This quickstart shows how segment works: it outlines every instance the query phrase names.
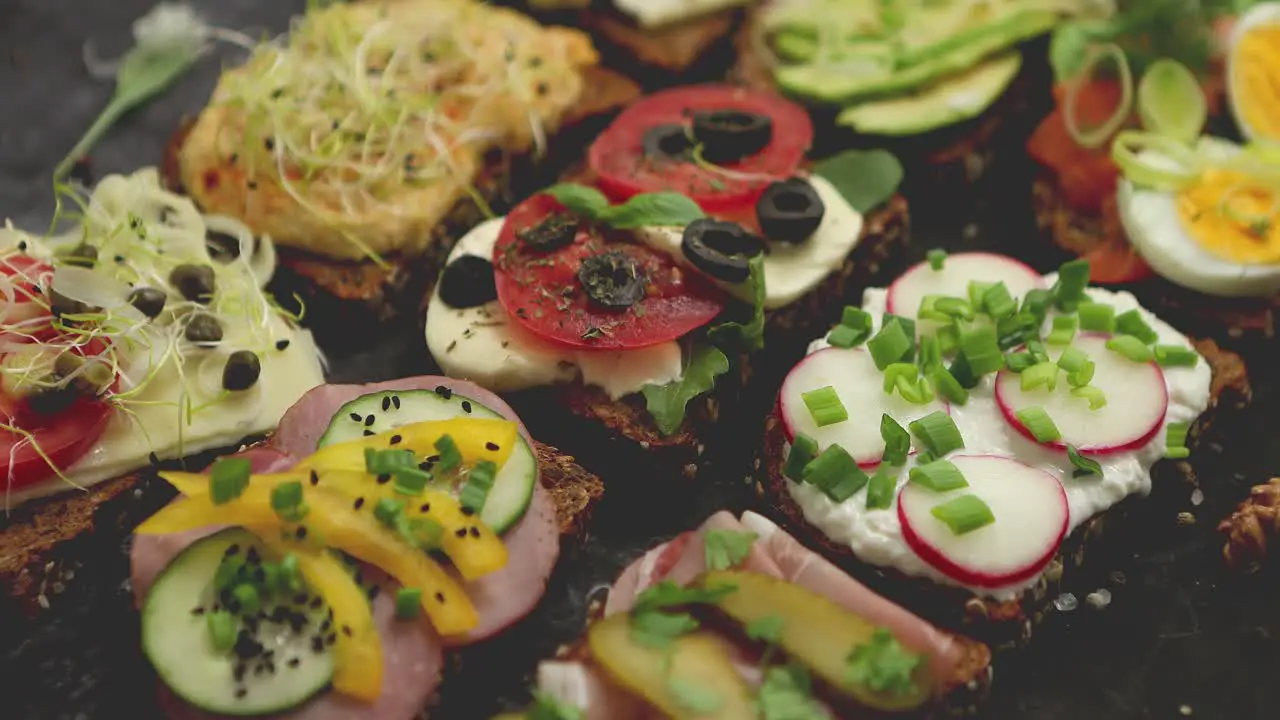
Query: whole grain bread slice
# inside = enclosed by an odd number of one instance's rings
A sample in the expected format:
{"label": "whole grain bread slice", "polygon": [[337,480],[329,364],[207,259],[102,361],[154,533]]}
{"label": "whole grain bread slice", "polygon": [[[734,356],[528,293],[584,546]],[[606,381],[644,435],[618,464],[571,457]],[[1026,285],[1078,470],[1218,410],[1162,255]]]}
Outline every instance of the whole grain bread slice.
{"label": "whole grain bread slice", "polygon": [[[590,9],[582,12],[582,26],[592,32],[607,62],[638,78],[663,81],[677,79],[684,82],[705,77],[720,77],[732,61],[732,33],[743,17],[739,10],[719,11],[666,26],[654,28],[641,28],[617,11]],[[663,83],[645,82],[649,86]]]}
{"label": "whole grain bread slice", "polygon": [[[969,591],[862,562],[847,546],[834,542],[805,519],[802,508],[792,499],[782,472],[786,439],[780,418],[775,410],[766,421],[761,453],[757,462],[756,489],[764,502],[787,529],[877,591],[945,629],[974,637],[996,648],[1022,647],[1029,642],[1036,626],[1052,611],[1052,603],[1063,591],[1072,587],[1075,576],[1083,571],[1086,561],[1103,562],[1123,545],[1124,533],[1139,515],[1144,499],[1138,496],[1129,497],[1108,510],[1089,518],[1068,536],[1036,584],[1011,600],[1003,601],[978,596]],[[1208,431],[1219,412],[1247,404],[1252,394],[1243,360],[1236,354],[1219,348],[1213,341],[1198,341],[1195,346],[1213,368],[1210,407],[1193,428],[1192,440]]]}

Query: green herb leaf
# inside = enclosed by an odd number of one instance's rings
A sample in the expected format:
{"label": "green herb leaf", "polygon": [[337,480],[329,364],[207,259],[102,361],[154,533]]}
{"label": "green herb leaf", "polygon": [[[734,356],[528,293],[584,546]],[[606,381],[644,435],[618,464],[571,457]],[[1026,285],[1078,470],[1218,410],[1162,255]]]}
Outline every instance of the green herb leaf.
{"label": "green herb leaf", "polygon": [[1103,473],[1101,465],[1095,460],[1082,455],[1073,445],[1067,444],[1067,451],[1069,459],[1074,468],[1072,478],[1078,478],[1090,476],[1102,477]]}
{"label": "green herb leaf", "polygon": [[541,192],[552,196],[562,205],[569,210],[592,219],[597,218],[602,212],[610,207],[609,201],[605,195],[595,188],[575,183],[560,183],[547,188]]}
{"label": "green herb leaf", "polygon": [[757,705],[762,720],[826,720],[829,716],[818,702],[812,697],[811,680],[807,671],[799,665],[769,667],[765,672],[764,680],[758,692]]}
{"label": "green herb leaf", "polygon": [[764,304],[766,292],[764,264],[764,254],[759,254],[749,260],[750,275],[747,281],[747,288],[752,296],[751,318],[745,322],[726,321],[710,328],[707,334],[710,341],[716,345],[732,352],[750,352],[764,347]]}
{"label": "green herb leaf", "polygon": [[847,678],[850,682],[864,685],[877,692],[885,692],[893,694],[906,694],[915,691],[915,683],[911,676],[924,659],[921,655],[905,651],[889,630],[881,628],[876,630],[869,642],[855,647],[847,658],[848,666]]}
{"label": "green herb leaf", "polygon": [[640,612],[684,605],[713,603],[737,590],[737,585],[725,584],[707,588],[693,587],[681,587],[670,581],[663,581],[640,593],[636,600],[635,611]]}
{"label": "green herb leaf", "polygon": [[[1213,41],[1211,21],[1216,12],[1201,0],[1135,0],[1119,3],[1118,12],[1106,19],[1079,19],[1060,23],[1052,35],[1049,51],[1050,61],[1057,82],[1065,82],[1075,79],[1086,65],[1092,46],[1114,42],[1123,49],[1136,76],[1141,75],[1149,64],[1160,58],[1173,58],[1199,74],[1207,71],[1212,54]],[[1233,5],[1246,0],[1218,0],[1217,5]],[[1226,7],[1226,12],[1233,12],[1235,7]]]}
{"label": "green herb leaf", "polygon": [[904,173],[902,166],[896,157],[888,151],[877,149],[868,151],[849,150],[815,164],[813,172],[830,182],[853,208],[860,213],[865,213],[887,201],[897,190],[902,181]]}
{"label": "green herb leaf", "polygon": [[780,616],[772,615],[759,618],[748,623],[744,629],[747,637],[753,640],[764,642],[771,644],[776,644],[780,638],[785,620]]}
{"label": "green herb leaf", "polygon": [[534,691],[534,702],[527,712],[527,720],[582,720],[583,714],[580,709],[563,704],[550,694],[540,691]]}
{"label": "green herb leaf", "polygon": [[729,360],[722,351],[710,344],[696,347],[681,379],[660,386],[651,384],[644,386],[641,391],[646,401],[646,407],[663,435],[670,435],[676,432],[684,421],[686,408],[689,401],[715,388],[716,378],[729,370]]}
{"label": "green herb leaf", "polygon": [[723,699],[714,691],[685,679],[672,676],[667,679],[667,686],[676,702],[688,711],[701,715],[714,713],[722,707]]}
{"label": "green herb leaf", "polygon": [[661,649],[666,648],[675,638],[697,629],[700,625],[689,613],[668,613],[656,610],[637,610],[632,613],[630,620],[631,638],[638,643],[650,647]]}
{"label": "green herb leaf", "polygon": [[604,208],[598,212],[596,219],[616,229],[631,229],[647,226],[684,226],[705,215],[697,203],[682,194],[670,192],[656,192],[635,195],[623,204]]}
{"label": "green herb leaf", "polygon": [[758,537],[755,532],[718,529],[712,529],[705,532],[704,543],[705,562],[709,570],[725,570],[736,566],[743,562],[749,554],[755,541]]}

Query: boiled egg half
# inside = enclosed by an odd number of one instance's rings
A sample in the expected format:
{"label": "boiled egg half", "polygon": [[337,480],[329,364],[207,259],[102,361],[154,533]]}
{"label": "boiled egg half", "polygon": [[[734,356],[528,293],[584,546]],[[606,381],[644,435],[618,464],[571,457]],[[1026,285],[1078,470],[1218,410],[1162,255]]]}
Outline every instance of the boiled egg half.
{"label": "boiled egg half", "polygon": [[1249,140],[1280,142],[1280,2],[1267,2],[1256,5],[1241,16],[1229,38],[1227,67],[1228,79],[1228,93],[1232,112],[1243,135]]}

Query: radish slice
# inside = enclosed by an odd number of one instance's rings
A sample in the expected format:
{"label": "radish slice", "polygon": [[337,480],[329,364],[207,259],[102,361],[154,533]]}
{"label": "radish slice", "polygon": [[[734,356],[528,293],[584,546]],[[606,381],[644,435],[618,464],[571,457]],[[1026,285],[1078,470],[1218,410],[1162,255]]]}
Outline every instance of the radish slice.
{"label": "radish slice", "polygon": [[[1059,375],[1057,386],[1051,391],[1041,387],[1028,391],[1021,390],[1020,375],[1004,370],[998,374],[995,392],[996,400],[1006,421],[1020,433],[1034,442],[1034,436],[1014,414],[1021,409],[1038,406],[1045,410],[1062,435],[1061,440],[1046,445],[1063,450],[1069,444],[1088,454],[1105,454],[1137,449],[1147,444],[1159,431],[1167,412],[1168,394],[1163,372],[1155,362],[1141,363],[1134,362],[1106,348],[1106,336],[1091,334],[1076,337],[1073,346],[1086,353],[1095,364],[1095,372],[1090,384],[1105,393],[1106,405],[1096,410],[1091,409],[1087,400],[1073,395],[1064,375]],[[1055,361],[1062,349],[1050,347]]]}
{"label": "radish slice", "polygon": [[[899,494],[898,515],[906,543],[924,561],[963,585],[986,588],[1003,588],[1039,574],[1056,553],[1067,532],[1069,513],[1065,491],[1058,479],[1046,472],[1009,458],[994,456],[953,456],[948,459],[961,471],[970,486],[940,494],[910,483]],[[994,523],[962,535],[955,535],[947,525],[931,514],[934,507],[971,492],[991,507]]]}
{"label": "radish slice", "polygon": [[1041,275],[1027,265],[1006,256],[991,253],[974,252],[948,255],[941,270],[933,270],[927,262],[914,265],[889,286],[885,309],[890,313],[916,319],[922,299],[927,295],[941,295],[967,299],[970,281],[992,283],[1003,281],[1011,294],[1017,300],[1033,289],[1044,287],[1044,281]]}
{"label": "radish slice", "polygon": [[[808,356],[792,369],[784,381],[779,396],[780,412],[789,442],[800,432],[814,439],[821,449],[838,443],[862,466],[879,464],[883,454],[884,442],[880,434],[881,416],[887,413],[905,427],[911,422],[939,410],[950,413],[945,400],[938,399],[922,405],[910,403],[897,394],[889,395],[883,391],[884,374],[877,369],[869,352],[862,349],[825,348]],[[848,420],[819,428],[801,397],[805,393],[827,386],[833,386],[848,413]]]}

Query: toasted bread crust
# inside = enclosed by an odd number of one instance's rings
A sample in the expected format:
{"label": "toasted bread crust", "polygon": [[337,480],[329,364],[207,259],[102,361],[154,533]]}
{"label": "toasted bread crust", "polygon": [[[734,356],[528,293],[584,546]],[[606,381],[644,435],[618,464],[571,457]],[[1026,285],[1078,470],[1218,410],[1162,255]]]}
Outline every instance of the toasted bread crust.
{"label": "toasted bread crust", "polygon": [[666,27],[654,28],[640,28],[615,13],[589,10],[582,14],[583,25],[628,54],[641,64],[676,73],[689,69],[723,38],[731,32],[739,17],[736,11],[722,11]]}

